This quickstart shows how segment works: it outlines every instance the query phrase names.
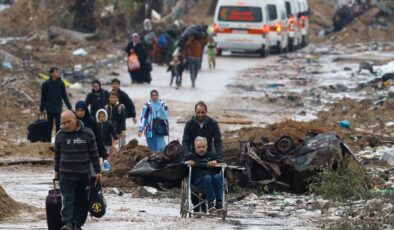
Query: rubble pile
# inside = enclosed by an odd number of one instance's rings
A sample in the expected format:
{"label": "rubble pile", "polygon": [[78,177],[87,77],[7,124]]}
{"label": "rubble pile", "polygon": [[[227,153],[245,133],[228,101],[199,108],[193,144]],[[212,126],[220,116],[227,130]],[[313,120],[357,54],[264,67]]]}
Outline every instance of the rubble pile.
{"label": "rubble pile", "polygon": [[[313,42],[323,42],[327,41],[327,37],[333,43],[349,44],[370,42],[374,41],[381,42],[388,42],[393,41],[394,37],[389,28],[391,28],[394,22],[394,16],[384,12],[375,5],[369,6],[361,4],[359,6],[355,5],[352,8],[345,5],[335,6],[324,0],[308,1],[308,2],[313,14],[311,17],[311,32],[310,37]],[[342,23],[344,27],[337,32],[332,33],[335,29],[335,20],[344,21]],[[335,14],[340,10],[345,10],[344,14],[338,15]],[[351,17],[349,18],[343,18],[341,17]],[[341,18],[334,18],[337,16]]]}
{"label": "rubble pile", "polygon": [[23,205],[18,203],[8,196],[8,195],[2,187],[1,185],[0,187],[0,221],[9,216],[11,216],[17,213],[18,213],[19,210],[23,208]]}
{"label": "rubble pile", "polygon": [[109,173],[103,178],[103,185],[107,187],[133,188],[137,187],[135,183],[128,177],[128,173],[134,166],[138,162],[144,158],[148,156],[152,155],[152,153],[147,146],[135,145],[135,140],[130,141],[127,145],[123,147],[117,152],[116,156],[111,159],[111,169]]}
{"label": "rubble pile", "polygon": [[[333,104],[331,108],[327,111],[322,111],[318,113],[318,119],[308,122],[297,121],[291,120],[287,120],[269,125],[264,128],[258,127],[248,128],[227,132],[223,135],[225,151],[230,151],[234,148],[239,149],[239,142],[252,141],[260,142],[263,137],[273,143],[283,136],[290,136],[296,145],[310,132],[317,133],[321,133],[329,131],[334,131],[350,146],[353,151],[358,151],[368,146],[373,147],[384,144],[384,140],[393,140],[394,125],[391,124],[394,107],[394,100],[387,100],[381,105],[376,105],[370,100],[364,100],[360,102],[345,98]],[[345,128],[340,125],[341,120],[347,120],[351,124],[350,128]],[[378,143],[372,142],[371,136],[379,137]],[[379,144],[379,140],[383,141]]]}

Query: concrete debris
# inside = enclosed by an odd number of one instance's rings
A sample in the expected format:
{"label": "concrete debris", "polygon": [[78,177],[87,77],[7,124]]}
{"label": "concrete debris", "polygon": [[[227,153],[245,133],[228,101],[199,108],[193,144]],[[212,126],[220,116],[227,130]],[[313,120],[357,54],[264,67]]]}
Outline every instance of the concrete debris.
{"label": "concrete debris", "polygon": [[158,191],[157,189],[152,187],[146,186],[140,186],[132,193],[133,197],[148,197],[156,194]]}

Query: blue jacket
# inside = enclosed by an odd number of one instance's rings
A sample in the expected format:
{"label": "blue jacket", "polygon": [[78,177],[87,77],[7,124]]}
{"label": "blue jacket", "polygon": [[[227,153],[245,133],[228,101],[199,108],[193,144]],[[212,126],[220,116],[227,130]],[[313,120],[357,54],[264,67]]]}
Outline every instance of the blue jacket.
{"label": "blue jacket", "polygon": [[72,108],[67,95],[64,82],[60,79],[56,80],[50,78],[44,82],[42,86],[41,92],[41,96],[40,111],[42,112],[47,111],[45,112],[56,113],[60,113],[62,110],[62,100],[63,100],[67,107],[67,108],[71,110]]}

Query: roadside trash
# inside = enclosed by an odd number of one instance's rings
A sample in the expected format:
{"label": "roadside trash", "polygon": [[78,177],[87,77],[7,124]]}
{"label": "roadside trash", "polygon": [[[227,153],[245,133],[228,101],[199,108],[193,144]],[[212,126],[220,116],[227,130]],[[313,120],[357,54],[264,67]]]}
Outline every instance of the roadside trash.
{"label": "roadside trash", "polygon": [[274,83],[270,83],[272,84],[268,84],[267,87],[270,88],[275,88],[285,86],[284,84]]}
{"label": "roadside trash", "polygon": [[103,165],[104,163],[104,170],[107,172],[111,171],[110,170],[110,162],[108,160],[104,160]]}
{"label": "roadside trash", "polygon": [[339,125],[344,128],[350,128],[350,122],[347,120],[343,120],[339,122]]}
{"label": "roadside trash", "polygon": [[72,54],[75,56],[86,56],[88,54],[84,49],[80,48],[80,49],[75,50]]}
{"label": "roadside trash", "polygon": [[12,70],[13,68],[11,64],[12,63],[7,62],[3,62],[2,67],[3,69],[8,70]]}
{"label": "roadside trash", "polygon": [[79,83],[75,83],[71,85],[70,88],[73,89],[82,89],[82,85]]}

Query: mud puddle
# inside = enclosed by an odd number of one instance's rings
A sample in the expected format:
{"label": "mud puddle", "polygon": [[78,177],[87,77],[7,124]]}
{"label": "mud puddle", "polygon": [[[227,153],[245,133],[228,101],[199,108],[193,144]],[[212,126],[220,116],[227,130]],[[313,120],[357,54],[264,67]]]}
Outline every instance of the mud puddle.
{"label": "mud puddle", "polygon": [[[301,216],[287,216],[284,222],[282,217],[271,217],[266,214],[266,205],[264,199],[258,200],[256,204],[250,205],[249,201],[240,201],[234,204],[229,204],[228,217],[224,222],[219,218],[204,217],[200,218],[192,218],[182,219],[179,214],[179,199],[161,198],[133,198],[131,193],[126,193],[122,196],[112,193],[112,188],[105,188],[104,193],[108,206],[106,215],[100,219],[93,219],[89,217],[84,229],[162,229],[200,229],[202,226],[205,229],[316,229],[309,219]],[[46,229],[45,200],[48,191],[52,186],[52,166],[9,166],[7,167],[0,167],[0,183],[9,195],[10,197],[19,202],[25,203],[36,208],[35,213],[27,212],[23,212],[18,215],[4,221],[0,223],[0,229]]]}

